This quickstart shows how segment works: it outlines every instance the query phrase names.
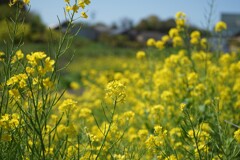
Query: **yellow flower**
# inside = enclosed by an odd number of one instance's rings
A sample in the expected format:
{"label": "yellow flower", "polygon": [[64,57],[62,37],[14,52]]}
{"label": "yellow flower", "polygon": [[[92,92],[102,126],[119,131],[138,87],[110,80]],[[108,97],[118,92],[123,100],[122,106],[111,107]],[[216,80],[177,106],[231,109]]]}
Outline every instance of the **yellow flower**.
{"label": "yellow flower", "polygon": [[183,46],[183,39],[179,36],[177,36],[173,38],[173,46],[175,47],[179,47]]}
{"label": "yellow flower", "polygon": [[185,109],[186,105],[185,103],[181,103],[180,106],[180,110],[183,111]]}
{"label": "yellow flower", "polygon": [[172,100],[174,95],[173,94],[171,91],[165,90],[167,91],[163,91],[161,95],[161,98],[162,100],[167,102]]}
{"label": "yellow flower", "polygon": [[151,148],[156,147],[155,137],[152,135],[151,134],[145,142],[146,146],[150,149]]}
{"label": "yellow flower", "polygon": [[26,87],[27,85],[26,81],[23,79],[22,78],[19,82],[19,87],[22,88]]}
{"label": "yellow flower", "polygon": [[142,129],[138,131],[138,136],[141,140],[145,141],[147,139],[149,132],[148,134],[148,130],[144,129]]}
{"label": "yellow flower", "polygon": [[219,21],[215,26],[215,30],[214,28],[215,32],[220,32],[227,29],[227,24],[225,22],[221,21]]}
{"label": "yellow flower", "polygon": [[5,53],[1,51],[0,52],[0,61],[4,61],[4,59]]}
{"label": "yellow flower", "polygon": [[126,159],[125,155],[118,154],[114,154],[113,157],[114,159],[119,160],[125,160]]}
{"label": "yellow flower", "polygon": [[30,67],[26,67],[26,72],[29,74],[33,74],[35,70],[35,69]]}
{"label": "yellow flower", "polygon": [[74,90],[76,90],[80,88],[79,84],[76,82],[71,82],[70,84],[70,88]]}
{"label": "yellow flower", "polygon": [[194,72],[192,72],[188,74],[187,77],[188,83],[190,86],[194,84],[198,81],[198,74]]}
{"label": "yellow flower", "polygon": [[183,12],[180,11],[176,13],[175,16],[176,19],[181,19],[186,17],[186,14]]}
{"label": "yellow flower", "polygon": [[154,127],[154,132],[156,135],[160,135],[162,132],[162,126],[157,125],[157,126]]}
{"label": "yellow flower", "polygon": [[77,103],[78,102],[71,100],[73,99],[68,99],[64,100],[62,104],[59,106],[59,110],[63,112],[71,109],[74,109]]}
{"label": "yellow flower", "polygon": [[88,5],[92,2],[89,0],[84,0],[84,2],[87,6]]}
{"label": "yellow flower", "polygon": [[199,42],[198,38],[191,38],[190,43],[194,45],[197,45]]}
{"label": "yellow flower", "polygon": [[202,48],[206,49],[207,47],[207,39],[206,38],[202,38],[200,42]]}
{"label": "yellow flower", "polygon": [[70,0],[63,0],[67,3],[70,3]]}
{"label": "yellow flower", "polygon": [[87,19],[88,18],[88,14],[87,16],[86,12],[82,11],[84,12],[81,12],[81,17]]}
{"label": "yellow flower", "polygon": [[20,50],[19,49],[13,57],[11,61],[11,63],[14,63],[19,60],[23,58],[24,56],[23,52]]}
{"label": "yellow flower", "polygon": [[49,77],[44,79],[43,80],[43,85],[45,88],[49,88],[53,86],[53,82],[51,81]]}
{"label": "yellow flower", "polygon": [[10,0],[9,5],[10,7],[14,5],[19,1],[17,0]]}
{"label": "yellow flower", "polygon": [[14,76],[10,78],[7,82],[7,84],[8,86],[13,85],[17,83],[18,83],[19,79],[18,81],[18,76]]}
{"label": "yellow flower", "polygon": [[190,36],[191,38],[195,38],[199,39],[201,36],[201,35],[199,31],[193,31]]}
{"label": "yellow flower", "polygon": [[79,6],[78,6],[75,4],[74,4],[71,9],[73,10],[73,12],[77,13],[79,8]]}
{"label": "yellow flower", "polygon": [[65,8],[67,12],[71,11],[72,7],[71,9],[71,6],[66,6]]}
{"label": "yellow flower", "polygon": [[9,114],[6,114],[2,115],[1,121],[8,121],[10,118]]}
{"label": "yellow flower", "polygon": [[24,88],[22,87],[26,86],[26,79],[29,77],[25,74],[17,74],[19,75],[15,75],[8,80],[7,83],[8,86],[14,85],[18,83],[19,83],[20,88]]}
{"label": "yellow flower", "polygon": [[48,148],[50,147],[46,148],[45,153],[47,155],[53,155],[53,148],[52,147]]}
{"label": "yellow flower", "polygon": [[78,4],[80,8],[81,7],[83,10],[85,8],[85,4],[84,1],[80,1]]}
{"label": "yellow flower", "polygon": [[148,45],[146,46],[155,46],[156,41],[152,38],[150,38],[148,39],[146,44]]}
{"label": "yellow flower", "polygon": [[65,131],[68,136],[71,137],[75,137],[77,133],[75,126],[72,124],[70,126],[66,127]]}
{"label": "yellow flower", "polygon": [[38,51],[40,52],[34,52],[33,54],[36,59],[42,59],[46,57],[47,56],[44,52]]}
{"label": "yellow flower", "polygon": [[125,89],[125,85],[119,81],[111,81],[113,82],[109,82],[107,85],[106,90],[106,98],[110,97],[111,98],[115,101],[118,102],[124,102],[126,96]]}
{"label": "yellow flower", "polygon": [[176,20],[175,19],[177,27],[177,28],[181,28],[185,26],[186,20],[186,14],[182,12],[177,12],[175,16]]}
{"label": "yellow flower", "polygon": [[162,37],[162,41],[165,43],[169,41],[170,39],[171,38],[167,35],[165,35]]}
{"label": "yellow flower", "polygon": [[162,41],[157,41],[156,43],[156,47],[161,50],[164,49],[165,45],[164,47],[165,43]]}
{"label": "yellow flower", "polygon": [[21,98],[20,97],[20,94],[18,89],[12,89],[10,90],[9,91],[9,95],[14,98],[17,99]]}
{"label": "yellow flower", "polygon": [[138,51],[136,54],[136,58],[138,59],[142,59],[146,57],[146,53],[143,51]]}
{"label": "yellow flower", "polygon": [[90,109],[86,108],[82,108],[80,111],[80,112],[78,116],[81,118],[87,118],[90,114],[91,116],[92,111]]}
{"label": "yellow flower", "polygon": [[169,36],[172,38],[179,35],[178,30],[177,28],[171,28],[169,32]]}
{"label": "yellow flower", "polygon": [[31,0],[23,0],[23,3],[27,5],[29,5],[30,1]]}
{"label": "yellow flower", "polygon": [[234,137],[239,144],[240,144],[240,127],[238,130],[234,132]]}
{"label": "yellow flower", "polygon": [[54,67],[53,66],[55,63],[55,61],[50,59],[50,57],[47,57],[45,60],[45,68],[46,72],[50,72],[54,71]]}
{"label": "yellow flower", "polygon": [[19,123],[19,115],[18,115],[15,113],[11,115],[10,114],[6,114],[2,115],[2,118],[0,120],[0,127],[6,130],[13,129],[17,127],[18,127]]}
{"label": "yellow flower", "polygon": [[124,113],[124,118],[127,120],[129,120],[133,118],[135,114],[134,112],[130,111]]}
{"label": "yellow flower", "polygon": [[184,19],[177,19],[176,22],[177,28],[180,28],[185,26],[186,20]]}
{"label": "yellow flower", "polygon": [[12,119],[9,121],[9,125],[12,127],[10,128],[16,128],[19,124],[19,120],[17,119]]}
{"label": "yellow flower", "polygon": [[167,157],[163,160],[177,160],[176,156],[175,155],[171,155]]}
{"label": "yellow flower", "polygon": [[32,65],[32,66],[36,66],[38,61],[36,60],[39,60],[44,59],[47,55],[43,52],[33,52],[35,53],[28,54],[26,57],[28,61],[28,63]]}

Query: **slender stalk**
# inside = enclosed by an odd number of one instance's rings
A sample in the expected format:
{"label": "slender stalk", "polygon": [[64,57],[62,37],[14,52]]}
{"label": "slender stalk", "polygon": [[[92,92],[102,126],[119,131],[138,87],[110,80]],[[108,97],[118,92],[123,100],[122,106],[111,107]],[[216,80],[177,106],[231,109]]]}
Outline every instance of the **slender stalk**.
{"label": "slender stalk", "polygon": [[117,99],[115,99],[114,102],[113,110],[111,115],[111,119],[110,120],[109,125],[103,139],[102,143],[95,159],[96,160],[98,159],[101,153],[107,139],[107,137],[111,129],[111,127],[113,123],[113,116],[114,116],[117,104]]}

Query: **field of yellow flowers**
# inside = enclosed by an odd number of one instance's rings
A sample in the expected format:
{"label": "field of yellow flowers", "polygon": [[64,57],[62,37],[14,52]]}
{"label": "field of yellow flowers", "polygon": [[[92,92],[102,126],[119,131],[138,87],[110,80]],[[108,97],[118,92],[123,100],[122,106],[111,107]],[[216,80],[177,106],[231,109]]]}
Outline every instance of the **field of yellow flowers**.
{"label": "field of yellow flowers", "polygon": [[[136,58],[102,57],[93,62],[87,61],[81,65],[85,68],[78,73],[81,77],[81,85],[74,81],[70,83],[71,90],[60,90],[59,83],[61,72],[65,67],[59,67],[59,59],[69,47],[72,37],[66,32],[59,41],[59,45],[53,54],[42,52],[23,53],[21,49],[23,46],[21,41],[17,46],[14,37],[19,24],[14,23],[8,44],[9,48],[5,51],[0,51],[0,71],[1,75],[0,96],[0,159],[34,159],[98,160],[136,160],[140,159],[153,160],[178,160],[187,159],[216,160],[227,159],[236,160],[240,158],[240,53],[223,53],[220,44],[217,50],[212,50],[207,38],[202,37],[199,31],[188,32],[186,20],[186,15],[179,11],[176,15],[176,27],[171,29],[168,34],[157,40],[151,38],[146,42],[147,49],[136,52]],[[84,0],[72,5],[66,0],[66,15],[69,19],[69,25],[67,31],[70,31],[75,15],[81,10],[81,18],[88,18],[84,9],[91,1]],[[214,29],[221,39],[222,32],[228,28],[224,22],[218,22]],[[30,4],[26,1],[13,0],[10,5],[19,7],[16,20],[21,16],[21,3]],[[92,67],[88,63],[94,63],[102,69]],[[166,47],[174,48],[171,53],[167,52]]]}

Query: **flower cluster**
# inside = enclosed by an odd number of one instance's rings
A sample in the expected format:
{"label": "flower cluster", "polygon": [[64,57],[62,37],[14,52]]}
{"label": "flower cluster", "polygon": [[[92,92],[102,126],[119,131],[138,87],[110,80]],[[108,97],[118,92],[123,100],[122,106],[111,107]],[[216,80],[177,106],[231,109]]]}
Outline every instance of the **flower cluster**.
{"label": "flower cluster", "polygon": [[[166,44],[172,44],[173,47],[181,48],[185,48],[188,44],[189,45],[195,49],[200,50],[205,50],[209,47],[208,42],[206,38],[202,38],[201,35],[200,31],[196,30],[192,31],[189,36],[190,38],[191,39],[186,38],[186,28],[187,27],[186,22],[186,17],[185,13],[181,12],[177,12],[175,16],[176,27],[172,28],[169,30],[168,35],[164,35],[160,40],[156,40],[152,38],[149,38],[146,43],[146,45],[151,47],[155,47],[161,50],[162,50],[165,48]],[[227,26],[225,22],[221,21],[216,24],[214,29],[216,33],[217,32],[222,32],[222,31],[227,29]]]}
{"label": "flower cluster", "polygon": [[19,115],[15,113],[13,114],[8,114],[2,115],[1,119],[0,120],[0,127],[5,130],[10,130],[15,128],[18,127],[19,123]]}
{"label": "flower cluster", "polygon": [[222,32],[222,31],[227,29],[227,24],[225,22],[221,21],[219,21],[215,26],[214,30],[216,31],[214,32]]}
{"label": "flower cluster", "polygon": [[110,97],[111,98],[115,101],[118,102],[124,102],[126,97],[125,89],[125,85],[122,82],[118,81],[111,81],[113,82],[109,82],[106,88],[106,98]]}
{"label": "flower cluster", "polygon": [[77,12],[81,9],[82,10],[81,15],[82,18],[88,18],[88,16],[86,12],[84,11],[85,7],[91,3],[90,0],[78,0],[78,2],[72,5],[71,6],[70,0],[64,0],[66,4],[66,8],[65,8],[67,12],[73,11],[71,12],[75,13],[79,13]]}
{"label": "flower cluster", "polygon": [[25,5],[29,5],[30,4],[30,0],[10,0],[9,5],[10,7],[14,5],[19,2],[25,4]]}
{"label": "flower cluster", "polygon": [[11,141],[12,139],[12,137],[11,132],[15,132],[14,131],[19,125],[19,115],[15,113],[13,114],[5,114],[1,116],[0,121],[0,127],[2,134],[0,138],[0,143],[2,139],[3,142],[4,141]]}
{"label": "flower cluster", "polygon": [[[28,97],[31,91],[32,93],[34,89],[33,85],[34,86],[36,86],[35,90],[36,89],[43,87],[47,88],[52,87],[53,83],[49,77],[48,78],[48,73],[52,73],[54,71],[54,67],[55,61],[50,59],[44,52],[34,52],[26,55],[27,64],[25,67],[25,71],[22,71],[25,73],[21,73],[14,75],[7,80],[6,84],[9,88],[9,95],[15,99],[15,100],[20,99],[25,93]],[[24,53],[20,50],[18,51],[17,51],[15,55],[12,57],[11,62],[12,65],[18,61],[24,58]]]}
{"label": "flower cluster", "polygon": [[175,21],[178,29],[180,30],[184,28],[186,24],[186,14],[183,12],[177,12],[175,16]]}

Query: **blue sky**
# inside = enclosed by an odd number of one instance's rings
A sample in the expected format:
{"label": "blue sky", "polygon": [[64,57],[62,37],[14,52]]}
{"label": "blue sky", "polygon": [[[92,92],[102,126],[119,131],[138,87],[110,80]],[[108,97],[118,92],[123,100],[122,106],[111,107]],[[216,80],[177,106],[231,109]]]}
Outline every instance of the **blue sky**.
{"label": "blue sky", "polygon": [[[212,0],[91,0],[92,2],[87,10],[90,15],[96,15],[91,17],[86,21],[91,23],[98,22],[103,22],[107,24],[111,24],[113,22],[118,22],[122,19],[127,17],[131,19],[136,23],[140,20],[150,15],[157,15],[161,19],[165,19],[170,18],[174,16],[176,12],[181,11],[185,12],[187,15],[190,23],[202,28],[206,27],[206,20],[205,16],[208,15],[209,9],[209,4]],[[41,15],[44,22],[48,25],[58,24],[57,16],[59,16],[60,20],[64,20],[64,14],[63,9],[65,5],[64,0],[31,0],[31,10]],[[220,20],[221,13],[240,13],[240,0],[215,0],[214,10],[212,23],[215,23]]]}

